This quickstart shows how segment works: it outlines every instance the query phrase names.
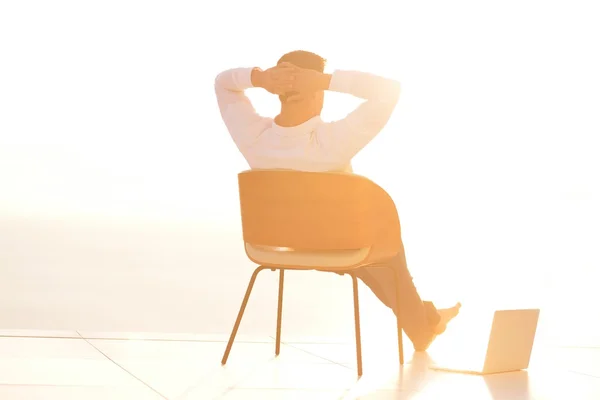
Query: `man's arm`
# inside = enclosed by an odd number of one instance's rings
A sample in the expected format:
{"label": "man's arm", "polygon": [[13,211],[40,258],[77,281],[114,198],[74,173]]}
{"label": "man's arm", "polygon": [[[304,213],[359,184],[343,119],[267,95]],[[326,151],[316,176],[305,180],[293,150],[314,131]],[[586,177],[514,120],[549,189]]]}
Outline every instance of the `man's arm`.
{"label": "man's arm", "polygon": [[400,92],[400,86],[399,82],[372,74],[354,71],[335,71],[332,75],[328,90],[352,95],[367,100],[345,118],[328,124],[327,129],[320,133],[318,139],[320,144],[332,154],[337,154],[341,161],[349,161],[379,133],[387,123],[397,103]]}
{"label": "man's arm", "polygon": [[267,119],[258,115],[250,100],[245,94],[245,90],[254,87],[259,87],[260,83],[260,70],[257,68],[238,68],[225,71],[218,75],[215,80],[215,89],[217,100],[222,118],[236,144],[241,148],[251,143],[263,130]]}

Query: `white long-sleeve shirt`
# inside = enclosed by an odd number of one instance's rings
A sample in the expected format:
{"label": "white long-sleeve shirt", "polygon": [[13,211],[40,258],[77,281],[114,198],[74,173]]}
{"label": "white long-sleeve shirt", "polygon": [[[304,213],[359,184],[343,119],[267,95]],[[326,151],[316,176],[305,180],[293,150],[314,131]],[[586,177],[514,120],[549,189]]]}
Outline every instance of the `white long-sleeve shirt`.
{"label": "white long-sleeve shirt", "polygon": [[283,127],[276,124],[273,119],[259,116],[243,91],[253,87],[251,80],[252,68],[240,68],[225,71],[218,75],[215,82],[216,95],[222,117],[234,141],[252,169],[285,169],[316,172],[338,171],[343,172],[352,172],[351,159],[376,136],[386,125],[398,101],[400,86],[398,82],[371,74],[353,71],[334,71],[328,90],[352,95],[366,100],[345,118],[337,121],[327,123],[317,116],[295,127]]}

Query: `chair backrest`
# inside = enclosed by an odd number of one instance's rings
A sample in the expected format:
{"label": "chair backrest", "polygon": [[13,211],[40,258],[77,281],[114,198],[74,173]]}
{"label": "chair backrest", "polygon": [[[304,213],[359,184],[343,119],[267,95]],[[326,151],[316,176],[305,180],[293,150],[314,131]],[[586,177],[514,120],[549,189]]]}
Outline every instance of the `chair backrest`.
{"label": "chair backrest", "polygon": [[320,173],[280,170],[250,170],[238,175],[243,233],[245,242],[253,245],[315,251],[352,250],[371,247],[378,242],[384,241],[400,249],[401,243],[399,221],[395,205],[390,196],[380,187],[368,179],[358,175],[342,173]]}

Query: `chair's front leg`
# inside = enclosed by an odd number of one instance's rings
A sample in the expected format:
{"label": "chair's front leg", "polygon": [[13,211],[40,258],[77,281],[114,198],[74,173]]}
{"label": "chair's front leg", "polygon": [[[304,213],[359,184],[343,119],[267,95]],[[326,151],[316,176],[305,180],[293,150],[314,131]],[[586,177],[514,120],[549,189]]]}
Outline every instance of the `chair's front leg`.
{"label": "chair's front leg", "polygon": [[267,267],[259,266],[253,273],[251,278],[244,298],[237,317],[235,324],[228,343],[222,360],[222,365],[225,365],[227,361],[230,352],[238,330],[248,301],[254,284],[256,279],[259,272]]}
{"label": "chair's front leg", "polygon": [[349,273],[352,279],[353,283],[354,308],[355,324],[356,348],[357,362],[358,376],[362,376],[363,372],[362,363],[362,348],[361,343],[360,320],[359,304],[358,295],[358,284],[356,275],[353,273]]}
{"label": "chair's front leg", "polygon": [[275,353],[277,357],[280,353],[281,337],[282,313],[283,298],[284,276],[284,269],[280,269],[279,285],[278,304],[277,318],[276,339],[276,349]]}

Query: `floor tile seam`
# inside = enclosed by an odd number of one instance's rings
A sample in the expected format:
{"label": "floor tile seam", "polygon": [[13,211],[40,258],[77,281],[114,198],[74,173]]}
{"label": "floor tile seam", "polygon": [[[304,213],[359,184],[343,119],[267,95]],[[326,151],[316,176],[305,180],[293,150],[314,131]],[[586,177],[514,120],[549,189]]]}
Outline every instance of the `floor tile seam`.
{"label": "floor tile seam", "polygon": [[[227,343],[227,340],[214,340],[192,339],[166,339],[144,338],[117,338],[95,337],[89,337],[81,336],[81,338],[92,340],[119,341],[136,341],[159,342],[177,342],[200,343]],[[236,343],[255,344],[270,344],[274,342],[268,341],[258,341],[236,340]],[[78,337],[73,339],[79,339]]]}
{"label": "floor tile seam", "polygon": [[27,335],[0,335],[0,338],[10,338],[31,339],[72,339],[79,340],[83,339],[81,337],[65,336],[57,336]]}
{"label": "floor tile seam", "polygon": [[[235,380],[235,382],[231,384],[226,386],[217,397],[214,397],[213,400],[216,400],[221,398],[227,393],[235,388],[237,384],[249,377],[257,371],[249,371],[239,378]],[[198,387],[202,379],[199,379],[196,383],[188,387],[177,399],[178,400],[182,399],[191,391]],[[266,365],[274,359],[269,357],[269,359],[258,363],[256,367],[261,366],[261,367]],[[206,378],[212,374],[208,374],[203,377]],[[225,367],[221,364],[221,368]]]}
{"label": "floor tile seam", "polygon": [[577,375],[589,377],[597,379],[600,379],[600,376],[587,373],[579,371],[576,371],[571,369],[567,369],[569,372]]}
{"label": "floor tile seam", "polygon": [[333,364],[340,366],[346,369],[354,369],[354,367],[351,367],[343,363],[337,362],[326,357],[321,356],[312,352],[301,348],[294,345],[294,344],[282,341],[281,343],[287,346],[289,346],[295,349],[303,352],[310,355]]}
{"label": "floor tile seam", "polygon": [[84,337],[77,331],[77,334],[90,346],[98,352],[108,360],[126,373],[161,397],[166,400],[171,400],[157,390],[149,384],[144,381],[131,372],[123,366],[114,360]]}
{"label": "floor tile seam", "polygon": [[[256,373],[258,373],[258,371],[249,371],[248,373],[236,380],[236,382],[231,385],[230,385],[221,393],[220,397],[217,397],[212,400],[216,400],[223,397],[228,393],[235,389],[237,386],[239,384],[252,376]],[[263,367],[269,364],[274,359],[270,359],[260,363],[261,366]]]}

